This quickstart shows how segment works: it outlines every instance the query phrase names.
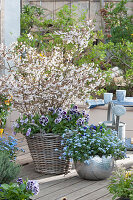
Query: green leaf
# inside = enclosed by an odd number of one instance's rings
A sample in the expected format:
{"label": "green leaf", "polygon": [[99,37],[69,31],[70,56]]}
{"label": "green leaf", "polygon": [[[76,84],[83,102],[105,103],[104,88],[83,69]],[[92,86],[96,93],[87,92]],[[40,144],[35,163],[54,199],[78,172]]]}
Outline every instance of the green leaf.
{"label": "green leaf", "polygon": [[2,184],[1,187],[6,190],[10,187],[8,184]]}

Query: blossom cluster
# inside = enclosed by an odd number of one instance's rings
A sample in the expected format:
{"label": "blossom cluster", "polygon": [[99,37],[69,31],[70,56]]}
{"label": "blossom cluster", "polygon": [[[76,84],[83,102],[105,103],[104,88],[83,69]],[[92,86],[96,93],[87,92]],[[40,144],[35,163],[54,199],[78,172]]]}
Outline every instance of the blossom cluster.
{"label": "blossom cluster", "polygon": [[124,158],[126,155],[126,149],[124,143],[118,137],[116,131],[109,129],[103,124],[102,125],[94,126],[96,125],[85,126],[79,127],[77,130],[69,131],[70,136],[69,139],[65,133],[62,135],[63,139],[62,141],[62,145],[64,145],[64,149],[63,158],[73,158],[74,161],[82,161],[87,162],[88,159],[97,155],[101,157],[104,155],[105,156],[111,156],[114,158]]}
{"label": "blossom cluster", "polygon": [[55,34],[59,36],[60,36],[60,38],[64,41],[62,42],[69,46],[69,44],[73,44],[72,47],[72,49],[69,49],[69,57],[70,59],[72,55],[73,57],[78,51],[78,53],[82,53],[84,50],[84,49],[88,47],[88,43],[93,34],[92,33],[93,29],[95,28],[93,24],[92,25],[92,20],[88,20],[90,21],[85,21],[83,24],[83,22],[78,24],[78,26],[73,26],[68,29],[70,30],[65,32],[61,31],[55,31]]}
{"label": "blossom cluster", "polygon": [[[33,195],[37,195],[39,192],[39,183],[38,185],[37,181],[33,180],[28,180],[26,183],[26,190],[30,190],[33,194]],[[18,184],[20,185],[24,183],[23,179],[21,178],[20,177],[17,181]]]}
{"label": "blossom cluster", "polygon": [[[62,39],[63,43],[53,47],[53,51],[49,53],[44,51],[40,54],[37,49],[27,46],[24,44],[17,49],[16,47],[17,43],[7,50],[2,44],[0,48],[1,61],[3,60],[7,62],[9,67],[8,69],[9,73],[0,78],[0,93],[6,94],[11,93],[13,96],[13,102],[14,106],[19,112],[27,114],[28,113],[39,113],[43,114],[47,112],[49,107],[53,107],[57,108],[61,107],[66,108],[72,103],[74,103],[78,100],[82,101],[88,96],[90,92],[95,90],[99,85],[104,85],[105,81],[105,73],[99,69],[99,66],[95,65],[93,62],[89,63],[85,62],[79,65],[74,62],[73,61],[75,57],[84,52],[84,50],[89,44],[92,29],[88,22],[87,28],[82,26],[78,29],[74,28],[67,32],[67,38],[65,33],[61,32],[55,34],[59,34]],[[66,44],[70,44],[69,49],[65,48],[65,53],[64,51],[64,47]]]}
{"label": "blossom cluster", "polygon": [[35,115],[24,115],[17,120],[14,124],[14,132],[15,134],[19,132],[23,133],[26,136],[30,136],[34,134],[42,132],[48,134],[46,133],[60,134],[62,135],[65,131],[66,130],[71,129],[71,130],[79,126],[81,126],[81,121],[82,123],[82,125],[88,124],[89,118],[89,114],[86,114],[85,111],[79,112],[78,108],[76,105],[72,105],[70,109],[66,110],[65,110],[61,108],[54,109],[53,107],[51,108],[49,108],[47,115],[41,115],[36,113]]}
{"label": "blossom cluster", "polygon": [[[17,145],[17,139],[13,138],[15,137],[9,136],[8,137],[8,138],[3,136],[1,137],[0,138],[0,151],[7,151],[9,153],[9,157],[12,159],[16,158],[16,154],[19,150],[23,151],[23,149],[18,148]],[[6,134],[7,136],[7,133]]]}

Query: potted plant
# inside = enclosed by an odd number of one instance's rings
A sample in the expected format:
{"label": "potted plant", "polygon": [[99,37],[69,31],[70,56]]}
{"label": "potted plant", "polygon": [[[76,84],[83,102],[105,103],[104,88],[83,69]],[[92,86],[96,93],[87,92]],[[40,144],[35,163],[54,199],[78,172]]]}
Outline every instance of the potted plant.
{"label": "potted plant", "polygon": [[[87,113],[87,116],[83,110],[83,112],[79,112],[77,106],[73,105],[70,109],[66,111],[61,108],[55,109],[50,107],[46,115],[35,114],[33,115],[24,115],[17,120],[14,125],[14,132],[15,134],[19,132],[21,132],[26,137],[31,154],[35,165],[35,170],[46,174],[60,174],[67,173],[69,168],[69,159],[59,159],[62,155],[63,146],[61,145],[62,135],[65,131],[65,130],[74,129],[79,125],[87,124],[89,119],[89,115]],[[60,152],[55,150],[60,148]]]}
{"label": "potted plant", "polygon": [[24,199],[25,200],[29,200],[33,195],[37,195],[39,192],[39,184],[34,180],[27,180],[25,181],[21,178],[20,177],[17,181],[17,183],[3,184],[0,186],[0,199],[13,200],[20,200]]}
{"label": "potted plant", "polygon": [[111,199],[115,200],[113,199],[126,200],[133,200],[133,173],[131,171],[127,171],[124,169],[118,169],[117,171],[113,172],[112,176],[110,178],[110,183],[108,187],[109,191],[113,194],[113,198]]}
{"label": "potted plant", "polygon": [[104,179],[110,176],[111,173],[113,169],[114,163],[114,159],[123,158],[124,158],[126,154],[125,155],[126,149],[124,144],[117,136],[117,135],[116,131],[109,129],[103,124],[101,125],[96,125],[98,126],[93,125],[80,127],[76,130],[69,131],[70,136],[66,140],[66,134],[63,134],[64,143],[63,154],[63,158],[66,159],[69,157],[73,159],[75,163],[75,166],[76,170],[80,177],[87,179],[94,180]]}

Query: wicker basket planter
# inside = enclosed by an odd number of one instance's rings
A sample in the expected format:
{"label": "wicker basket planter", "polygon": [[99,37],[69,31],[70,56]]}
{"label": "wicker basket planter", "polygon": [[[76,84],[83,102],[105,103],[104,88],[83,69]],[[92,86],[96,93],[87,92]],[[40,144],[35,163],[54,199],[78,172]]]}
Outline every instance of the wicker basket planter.
{"label": "wicker basket planter", "polygon": [[[35,167],[35,171],[46,174],[64,174],[68,173],[69,167],[69,160],[60,159],[59,157],[62,155],[62,151],[63,147],[61,145],[61,136],[52,134],[44,134],[38,133],[31,137],[26,137],[27,141],[30,151]],[[58,151],[54,150],[56,149],[60,150]]]}

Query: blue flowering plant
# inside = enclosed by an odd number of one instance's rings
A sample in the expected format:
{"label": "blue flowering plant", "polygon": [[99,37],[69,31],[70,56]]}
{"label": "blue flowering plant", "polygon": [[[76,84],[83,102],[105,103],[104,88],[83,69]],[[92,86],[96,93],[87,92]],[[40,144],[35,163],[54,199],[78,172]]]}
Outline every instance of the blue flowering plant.
{"label": "blue flowering plant", "polygon": [[126,148],[124,144],[117,136],[117,132],[113,130],[109,129],[103,124],[101,125],[96,125],[98,126],[92,125],[88,126],[90,125],[80,127],[76,130],[69,131],[70,137],[69,135],[69,139],[65,133],[61,136],[63,137],[62,144],[64,147],[63,152],[64,150],[63,157],[64,159],[68,158],[72,158],[74,161],[78,161],[85,162],[90,158],[91,158],[97,155],[100,157],[105,156],[112,156],[114,159],[123,158],[126,156]]}
{"label": "blue flowering plant", "polygon": [[6,133],[4,137],[4,134],[1,138],[0,136],[0,151],[6,151],[9,155],[10,159],[12,160],[16,158],[16,155],[19,150],[22,151],[24,150],[22,148],[21,150],[18,146],[17,148],[17,139],[16,139],[12,136],[7,136],[8,134]]}
{"label": "blue flowering plant", "polygon": [[76,105],[72,105],[70,109],[66,111],[61,108],[53,109],[55,108],[49,108],[48,113],[45,115],[36,114],[32,115],[24,115],[17,120],[14,125],[14,134],[20,132],[24,135],[27,136],[31,136],[37,133],[41,133],[40,132],[48,134],[49,133],[57,134],[61,135],[65,132],[66,128],[68,130],[72,130],[80,126],[82,126],[86,124],[88,124],[89,119],[89,115],[84,113],[86,112],[85,111],[79,112],[77,107]]}
{"label": "blue flowering plant", "polygon": [[38,185],[37,181],[33,180],[24,180],[21,178],[20,177],[17,181],[17,183],[3,184],[0,186],[0,199],[15,200],[28,200],[33,196],[38,194],[39,192],[39,183]]}

